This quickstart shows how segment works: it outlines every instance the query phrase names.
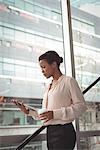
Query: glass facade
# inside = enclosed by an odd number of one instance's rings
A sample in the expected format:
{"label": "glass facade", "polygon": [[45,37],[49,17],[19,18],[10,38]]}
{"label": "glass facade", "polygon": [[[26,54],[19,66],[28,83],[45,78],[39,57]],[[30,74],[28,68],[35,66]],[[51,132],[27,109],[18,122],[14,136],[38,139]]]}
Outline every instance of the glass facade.
{"label": "glass facade", "polygon": [[93,150],[96,149],[94,150],[99,150],[100,148],[100,137],[98,136],[96,137],[95,135],[94,137],[90,137],[86,138],[85,136],[85,138],[81,138],[81,149],[88,150],[88,149],[91,150],[89,149]]}
{"label": "glass facade", "polygon": [[[75,62],[75,66],[76,78],[82,90],[82,91],[95,81],[100,75],[100,32],[99,28],[100,24],[100,2],[97,0],[86,0],[88,1],[83,0],[75,1],[76,0],[71,0],[71,13],[72,23],[73,41],[73,45]],[[86,113],[85,112],[81,118],[80,116],[79,123],[79,131],[91,131],[100,130],[100,83],[98,82],[97,84],[84,95],[85,99],[87,102],[88,109]],[[96,144],[95,138],[99,141],[99,137],[85,137],[80,139],[80,149],[96,150],[100,149],[100,144]]]}
{"label": "glass facade", "polygon": [[[42,76],[41,71],[38,64],[38,56],[48,50],[56,50],[64,58],[63,45],[62,27],[61,14],[61,8],[60,1],[47,1],[49,2],[39,0],[35,1],[31,0],[26,1],[20,0],[0,0],[0,86],[1,84],[0,91],[0,95],[8,97],[20,98],[22,100],[27,103],[29,103],[33,106],[40,108],[43,95],[43,91],[45,90],[45,86],[46,82],[44,77]],[[16,107],[9,103],[5,108],[1,108],[1,118],[5,118],[1,120],[0,125],[14,125],[18,122],[18,125],[31,124],[27,121],[29,117],[27,117],[18,112]],[[64,65],[62,63],[62,71],[65,72]],[[10,117],[8,124],[6,121],[8,117],[8,113]],[[33,123],[35,121],[29,121]],[[10,112],[10,107],[12,109]],[[36,120],[35,123],[36,125]]]}
{"label": "glass facade", "polygon": [[[42,74],[38,64],[38,57],[43,53],[48,50],[55,50],[64,58],[64,62],[61,66],[62,72],[69,75],[68,71],[74,68],[73,65],[71,69],[69,63],[71,59],[69,52],[69,43],[67,27],[67,20],[65,15],[67,11],[66,0],[4,0],[0,0],[0,95],[7,97],[7,104],[0,105],[0,134],[6,137],[11,133],[9,128],[16,129],[11,131],[13,136],[13,132],[18,134],[24,134],[25,131],[20,132],[17,128],[26,127],[36,127],[42,124],[38,121],[34,120],[30,117],[25,115],[9,101],[13,98],[16,98],[23,101],[25,103],[38,108],[41,108],[42,99],[46,84],[50,81],[45,80]],[[74,0],[70,0],[71,8],[71,18],[72,26],[73,44],[75,67],[75,75],[78,82],[80,86],[82,91],[87,87],[95,80],[99,77],[100,73],[100,32],[99,28],[100,24],[100,16],[99,14],[100,2],[92,0],[86,0],[88,1],[80,0],[78,1]],[[79,119],[79,128],[80,132],[83,131],[100,130],[100,83],[98,83],[87,93],[84,96],[87,102],[88,108],[87,112]],[[92,145],[95,137],[87,137],[87,140],[80,138],[80,148],[84,150],[88,149],[93,150],[100,147],[98,143],[99,139],[96,136],[96,144],[95,149]],[[44,150],[42,142],[36,142],[35,145],[31,144],[27,145],[25,149],[35,149]],[[12,149],[7,145],[1,143],[0,139],[0,149]],[[9,130],[3,133],[4,129],[8,128]],[[15,145],[11,145],[13,150],[14,148]],[[31,134],[31,131],[27,134]]]}
{"label": "glass facade", "polygon": [[[0,149],[4,149],[6,150],[11,149],[15,149],[16,143],[15,140],[9,148],[9,144],[5,139],[10,136],[32,134],[33,132],[32,128],[34,124],[34,132],[41,124],[41,122],[35,120],[29,116],[24,115],[15,105],[11,103],[11,99],[16,98],[23,101],[24,103],[28,104],[37,108],[41,108],[42,99],[46,84],[51,80],[46,81],[42,74],[38,64],[38,57],[43,53],[48,50],[55,50],[64,58],[63,32],[62,24],[62,20],[61,1],[55,0],[56,1],[50,0],[0,0],[0,95],[5,96],[7,100],[7,103],[0,106]],[[43,146],[44,144],[41,142],[36,142],[36,144],[31,144],[27,145],[25,149],[44,149]],[[62,72],[65,73],[65,60],[61,67]],[[27,132],[25,133],[24,127],[27,127]],[[8,141],[11,143],[10,138],[8,138]],[[3,140],[4,137],[4,142]],[[46,143],[45,146],[46,148]]]}

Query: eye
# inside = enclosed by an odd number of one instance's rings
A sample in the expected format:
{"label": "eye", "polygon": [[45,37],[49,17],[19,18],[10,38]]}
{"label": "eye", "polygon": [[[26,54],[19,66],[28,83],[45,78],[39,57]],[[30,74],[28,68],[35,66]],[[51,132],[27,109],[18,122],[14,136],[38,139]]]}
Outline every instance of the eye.
{"label": "eye", "polygon": [[42,68],[45,68],[45,66],[42,66]]}
{"label": "eye", "polygon": [[44,67],[46,66],[41,66],[42,69],[46,68]]}

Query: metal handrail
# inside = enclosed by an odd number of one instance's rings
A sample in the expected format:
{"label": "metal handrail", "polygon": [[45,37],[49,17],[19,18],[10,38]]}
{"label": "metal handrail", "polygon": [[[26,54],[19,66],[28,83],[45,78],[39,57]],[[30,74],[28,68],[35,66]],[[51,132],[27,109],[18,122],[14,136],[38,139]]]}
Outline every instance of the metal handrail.
{"label": "metal handrail", "polygon": [[[31,141],[31,139],[35,138],[38,134],[46,128],[46,126],[41,126],[40,128],[31,135],[28,136],[16,149],[16,150],[20,150]],[[95,81],[82,92],[84,94],[92,88],[96,83],[100,81],[100,77],[98,77]]]}
{"label": "metal handrail", "polygon": [[28,136],[16,149],[16,150],[20,150],[26,145],[28,144],[26,143],[29,143],[31,139],[35,138],[38,134],[46,128],[46,126],[42,126],[37,130],[33,133],[33,134]]}
{"label": "metal handrail", "polygon": [[89,92],[89,88],[90,90],[98,81],[99,83],[100,77],[98,77],[94,82],[85,89],[82,93],[85,94],[88,90]]}

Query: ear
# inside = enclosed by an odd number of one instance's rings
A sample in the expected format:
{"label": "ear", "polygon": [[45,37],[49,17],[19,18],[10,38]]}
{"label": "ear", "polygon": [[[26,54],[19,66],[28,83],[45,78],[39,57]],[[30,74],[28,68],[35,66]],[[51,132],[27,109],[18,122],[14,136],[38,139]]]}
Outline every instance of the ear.
{"label": "ear", "polygon": [[55,68],[57,67],[57,63],[55,61],[52,63],[52,67]]}

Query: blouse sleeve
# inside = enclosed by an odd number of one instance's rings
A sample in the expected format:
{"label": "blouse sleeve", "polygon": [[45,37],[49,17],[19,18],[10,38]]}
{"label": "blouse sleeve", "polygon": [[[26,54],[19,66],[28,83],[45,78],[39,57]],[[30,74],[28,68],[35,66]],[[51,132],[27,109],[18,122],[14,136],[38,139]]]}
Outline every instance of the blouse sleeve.
{"label": "blouse sleeve", "polygon": [[74,78],[70,78],[70,80],[68,82],[69,89],[71,98],[72,101],[70,106],[66,107],[61,107],[63,108],[54,110],[54,119],[58,119],[70,121],[71,120],[75,120],[73,119],[77,118],[85,112],[87,108],[86,105],[83,95],[84,94],[82,94],[77,82]]}

